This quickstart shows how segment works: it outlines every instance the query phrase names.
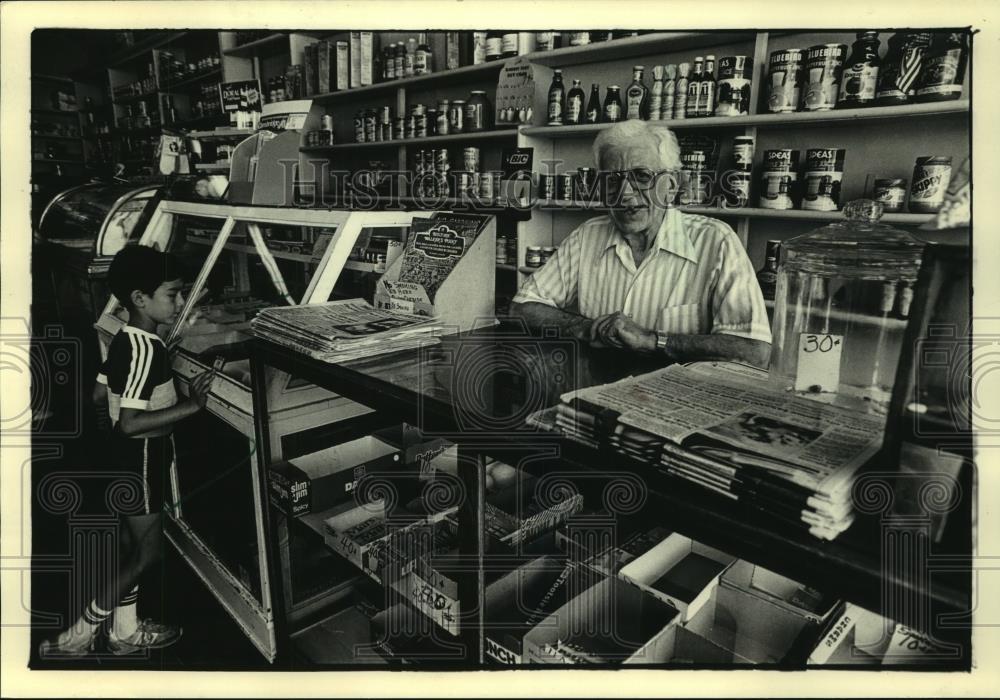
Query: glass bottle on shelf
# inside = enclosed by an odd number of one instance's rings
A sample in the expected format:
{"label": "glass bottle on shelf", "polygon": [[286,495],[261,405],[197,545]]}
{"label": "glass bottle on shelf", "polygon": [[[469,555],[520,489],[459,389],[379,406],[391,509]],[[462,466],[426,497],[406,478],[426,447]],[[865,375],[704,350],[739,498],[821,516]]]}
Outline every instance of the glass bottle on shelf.
{"label": "glass bottle on shelf", "polygon": [[587,124],[595,124],[601,122],[602,109],[600,95],[599,84],[593,82],[587,106],[585,119]]}
{"label": "glass bottle on shelf", "polygon": [[572,87],[566,97],[566,108],[565,112],[564,123],[568,125],[574,125],[579,124],[583,121],[584,115],[584,103],[586,98],[581,86],[581,80],[574,79]]}
{"label": "glass bottle on shelf", "polygon": [[966,36],[964,32],[950,32],[936,35],[930,49],[924,57],[915,92],[915,101],[920,102],[943,101],[961,98],[967,59]]}
{"label": "glass bottle on shelf", "polygon": [[519,41],[519,33],[507,31],[502,34],[501,41],[501,58],[511,58],[516,57],[519,53],[520,42]]}
{"label": "glass bottle on shelf", "polygon": [[848,108],[866,106],[871,104],[875,101],[878,74],[880,66],[878,32],[872,31],[856,33],[856,40],[852,47],[852,51],[844,67],[842,74],[840,92],[837,104],[837,108]]}
{"label": "glass bottle on shelf", "polygon": [[644,66],[634,66],[633,71],[633,80],[626,91],[626,119],[638,119],[649,120],[649,114],[650,92],[643,81],[644,75]]}
{"label": "glass bottle on shelf", "polygon": [[488,32],[477,31],[472,33],[472,65],[478,65],[487,62],[487,53],[486,49]]}
{"label": "glass bottle on shelf", "polygon": [[687,86],[687,93],[685,111],[685,118],[693,118],[699,116],[698,112],[700,105],[699,99],[701,82],[703,71],[703,57],[699,56],[695,58],[693,74],[689,80]]}
{"label": "glass bottle on shelf", "polygon": [[426,75],[434,72],[434,60],[433,53],[427,41],[427,36],[425,32],[418,35],[418,44],[415,55],[414,71],[414,75]]}
{"label": "glass bottle on shelf", "polygon": [[502,34],[498,31],[488,31],[486,35],[485,50],[486,61],[500,60],[502,53]]}
{"label": "glass bottle on shelf", "polygon": [[406,52],[404,58],[404,73],[403,77],[409,77],[416,74],[416,54],[418,50],[418,43],[415,37],[410,36],[406,42]]}
{"label": "glass bottle on shelf", "polygon": [[623,114],[623,107],[620,95],[620,88],[616,85],[612,85],[608,87],[604,103],[603,116],[603,121],[611,123],[621,121]]}
{"label": "glass bottle on shelf", "polygon": [[563,125],[563,116],[565,104],[565,92],[561,70],[555,69],[553,73],[553,78],[548,91],[547,108],[547,125],[552,126],[558,126]]}
{"label": "glass bottle on shelf", "polygon": [[766,244],[765,257],[765,262],[761,269],[756,273],[756,278],[765,300],[774,300],[777,282],[778,266],[778,260],[780,240],[768,240]]}
{"label": "glass bottle on shelf", "polygon": [[882,415],[888,407],[907,322],[892,316],[899,288],[915,284],[925,244],[906,232],[880,223],[882,205],[870,200],[856,200],[844,207],[846,218],[784,242],[776,289],[770,379],[784,390],[829,403],[835,403]]}
{"label": "glass bottle on shelf", "polygon": [[[681,62],[678,67],[678,73],[675,85],[674,100],[671,117],[674,119],[685,119],[687,116],[687,104],[689,88],[689,80],[690,64],[686,62]],[[665,114],[664,119],[668,118]]]}
{"label": "glass bottle on shelf", "polygon": [[716,87],[716,82],[714,74],[715,66],[715,55],[708,55],[705,59],[704,70],[700,82],[698,93],[698,99],[697,116],[702,117],[711,117],[714,113],[715,109]]}

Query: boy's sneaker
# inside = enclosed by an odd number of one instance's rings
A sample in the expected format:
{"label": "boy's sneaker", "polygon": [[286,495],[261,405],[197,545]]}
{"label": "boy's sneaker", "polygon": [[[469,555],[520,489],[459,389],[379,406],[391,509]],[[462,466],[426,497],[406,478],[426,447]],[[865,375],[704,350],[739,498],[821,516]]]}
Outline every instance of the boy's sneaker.
{"label": "boy's sneaker", "polygon": [[164,648],[178,641],[182,633],[182,628],[153,622],[147,618],[139,622],[136,631],[126,639],[118,639],[115,635],[113,629],[108,636],[108,648],[114,655],[125,655],[144,650]]}
{"label": "boy's sneaker", "polygon": [[75,658],[85,656],[92,652],[96,635],[73,635],[70,630],[62,633],[54,640],[43,640],[39,647],[39,654],[41,658]]}

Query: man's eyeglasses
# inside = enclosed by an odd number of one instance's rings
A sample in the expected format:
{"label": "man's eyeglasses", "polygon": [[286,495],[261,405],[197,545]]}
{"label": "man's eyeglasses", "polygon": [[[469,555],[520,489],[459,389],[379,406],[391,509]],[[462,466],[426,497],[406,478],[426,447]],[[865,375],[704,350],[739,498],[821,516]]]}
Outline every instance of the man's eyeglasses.
{"label": "man's eyeglasses", "polygon": [[644,168],[638,168],[624,171],[606,171],[602,172],[608,192],[619,192],[627,181],[634,189],[647,190],[654,186],[660,178],[675,173],[671,170],[655,170]]}

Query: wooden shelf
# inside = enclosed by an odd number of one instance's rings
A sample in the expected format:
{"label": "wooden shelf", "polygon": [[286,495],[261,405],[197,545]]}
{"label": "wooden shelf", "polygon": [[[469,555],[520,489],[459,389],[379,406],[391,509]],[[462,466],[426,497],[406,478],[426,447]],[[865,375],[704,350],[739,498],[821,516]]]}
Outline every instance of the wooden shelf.
{"label": "wooden shelf", "polygon": [[112,99],[112,103],[116,105],[122,105],[129,104],[151,98],[156,97],[160,94],[159,90],[136,95],[131,95],[123,97],[116,97]]}
{"label": "wooden shelf", "polygon": [[349,143],[324,146],[303,147],[299,150],[306,152],[316,152],[349,150],[371,148],[384,148],[417,145],[430,145],[460,141],[464,142],[506,139],[516,140],[517,134],[517,129],[503,129],[497,130],[436,136],[397,140],[360,143]]}
{"label": "wooden shelf", "polygon": [[155,35],[146,37],[133,45],[122,49],[110,58],[106,66],[114,68],[140,57],[144,54],[163,45],[180,39],[188,33],[187,31],[162,31]]}
{"label": "wooden shelf", "polygon": [[[702,214],[707,216],[816,221],[820,222],[844,220],[843,210],[832,211],[778,210],[759,208],[730,208],[695,206],[676,206],[682,212],[693,214]],[[595,212],[600,213],[607,211],[609,207],[595,203],[543,200],[538,203],[538,208],[545,211]],[[892,224],[919,225],[934,219],[934,214],[886,213],[879,219],[883,223]]]}
{"label": "wooden shelf", "polygon": [[83,165],[84,161],[81,159],[57,159],[37,158],[33,158],[31,162],[36,163],[68,164],[74,164]]}
{"label": "wooden shelf", "polygon": [[74,85],[74,81],[67,77],[38,74],[31,74],[31,81],[39,80],[38,81],[56,82],[70,85]]}
{"label": "wooden shelf", "polygon": [[521,274],[528,275],[532,274],[542,266],[535,267],[525,266],[518,266],[517,270]]}
{"label": "wooden shelf", "polygon": [[333,92],[314,95],[309,98],[324,103],[343,100],[351,100],[386,93],[390,93],[398,89],[419,90],[443,84],[453,84],[464,81],[472,81],[498,73],[508,61],[493,61],[488,63],[466,66],[455,69],[437,72],[426,75],[409,77]]}
{"label": "wooden shelf", "polygon": [[500,263],[496,263],[496,269],[503,271],[514,272],[518,271],[518,267],[516,265]]}
{"label": "wooden shelf", "polygon": [[171,84],[167,83],[165,79],[161,81],[161,92],[172,92],[184,87],[200,82],[209,78],[222,76],[222,68],[220,67],[189,77],[183,79],[175,83]]}
{"label": "wooden shelf", "polygon": [[[731,117],[714,117],[652,121],[650,123],[676,129],[734,129],[752,126],[764,128],[774,126],[818,127],[841,123],[857,123],[896,118],[941,116],[969,112],[970,103],[967,99],[950,102],[835,110],[816,112],[799,112],[783,114],[766,114]],[[612,125],[607,123],[566,126],[543,126],[522,128],[523,135],[560,139],[592,137]]]}
{"label": "wooden shelf", "polygon": [[[311,254],[295,253],[284,251],[269,249],[274,258],[307,263],[317,262]],[[260,255],[254,245],[237,243],[229,241],[224,245],[224,249],[232,251],[256,255]],[[201,238],[188,236],[186,241],[200,245],[211,246],[215,244],[215,238]]]}
{"label": "wooden shelf", "polygon": [[47,108],[32,108],[30,113],[34,114],[50,116],[54,115],[61,116],[75,116],[79,114],[79,110],[59,110]]}
{"label": "wooden shelf", "polygon": [[255,53],[258,49],[288,39],[288,33],[275,33],[254,41],[245,43],[223,51],[223,55],[238,57],[248,57]]}
{"label": "wooden shelf", "polygon": [[56,140],[79,141],[85,138],[81,136],[64,136],[54,135],[36,134],[32,134],[32,138],[37,138],[51,140]]}
{"label": "wooden shelf", "polygon": [[534,63],[555,68],[566,66],[609,61],[657,53],[692,50],[698,48],[743,42],[754,42],[757,32],[723,32],[660,32],[639,36],[594,43],[583,46],[573,46],[542,52],[532,52],[522,57]]}

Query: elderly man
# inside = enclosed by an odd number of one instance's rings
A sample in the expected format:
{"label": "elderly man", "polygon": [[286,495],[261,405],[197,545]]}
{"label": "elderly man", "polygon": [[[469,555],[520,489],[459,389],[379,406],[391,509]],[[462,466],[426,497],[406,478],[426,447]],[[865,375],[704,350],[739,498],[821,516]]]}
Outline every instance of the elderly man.
{"label": "elderly man", "polygon": [[[601,132],[593,144],[595,161],[607,181],[610,215],[588,220],[568,236],[551,259],[528,279],[514,300],[512,311],[535,328],[556,327],[597,347],[617,347],[643,353],[659,353],[670,361],[734,360],[767,367],[771,338],[763,297],[750,262],[736,234],[728,225],[709,217],[686,214],[670,206],[679,168],[679,145],[670,130],[634,120],[620,123]],[[583,316],[566,309],[575,306]]]}

